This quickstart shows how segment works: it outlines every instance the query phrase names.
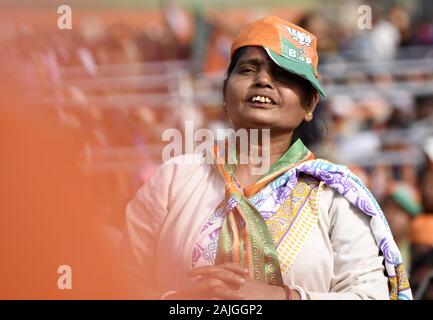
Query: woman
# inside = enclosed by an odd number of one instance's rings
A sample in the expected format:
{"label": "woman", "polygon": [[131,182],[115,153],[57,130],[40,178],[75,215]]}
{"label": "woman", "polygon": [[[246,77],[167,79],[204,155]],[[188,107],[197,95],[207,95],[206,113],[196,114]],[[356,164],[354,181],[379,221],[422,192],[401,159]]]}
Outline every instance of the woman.
{"label": "woman", "polygon": [[208,164],[204,156],[201,163],[186,165],[191,155],[164,163],[139,191],[127,208],[127,232],[124,240],[135,262],[135,275],[139,287],[146,286],[148,298],[176,299],[411,299],[411,294],[400,256],[381,210],[368,190],[348,169],[314,157],[298,137],[313,119],[319,95],[325,96],[317,76],[316,37],[295,25],[276,17],[269,17],[247,25],[235,39],[231,48],[232,58],[223,87],[224,109],[234,129],[270,129],[270,146],[256,145],[262,153],[269,152],[271,168],[264,176],[252,175],[254,163],[232,165],[240,154],[224,156],[226,143],[215,143],[214,164]]}

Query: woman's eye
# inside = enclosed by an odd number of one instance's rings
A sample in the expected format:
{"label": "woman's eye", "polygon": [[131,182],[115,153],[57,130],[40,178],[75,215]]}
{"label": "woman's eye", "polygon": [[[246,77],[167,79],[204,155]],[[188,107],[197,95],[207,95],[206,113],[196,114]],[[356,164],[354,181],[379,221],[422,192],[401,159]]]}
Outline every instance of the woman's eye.
{"label": "woman's eye", "polygon": [[249,73],[254,72],[254,69],[247,67],[243,68],[241,68],[240,71],[242,73]]}

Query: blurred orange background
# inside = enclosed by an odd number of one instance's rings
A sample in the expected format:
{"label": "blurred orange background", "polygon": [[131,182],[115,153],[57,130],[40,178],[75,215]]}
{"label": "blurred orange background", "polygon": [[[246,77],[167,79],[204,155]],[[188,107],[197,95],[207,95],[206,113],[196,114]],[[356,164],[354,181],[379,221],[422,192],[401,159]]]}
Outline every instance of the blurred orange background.
{"label": "blurred orange background", "polygon": [[[46,0],[28,5],[21,1],[0,3],[0,197],[1,231],[0,299],[92,299],[139,298],[118,268],[122,255],[115,250],[121,235],[126,204],[161,162],[162,132],[169,128],[183,128],[184,121],[193,120],[196,128],[205,127],[215,129],[227,126],[221,107],[221,82],[229,62],[230,41],[245,23],[272,13],[299,24],[319,37],[319,72],[328,95],[319,108],[327,120],[327,133],[315,150],[317,154],[348,165],[359,174],[380,201],[388,196],[389,186],[395,182],[406,182],[421,192],[419,173],[432,165],[433,151],[433,7],[430,1],[379,1],[372,5],[375,12],[372,31],[360,30],[357,25],[359,1],[240,1],[224,1],[224,6],[200,5],[200,1],[180,1],[126,2],[112,1],[105,6],[100,0],[95,7],[85,1],[72,2],[72,30],[59,30],[57,26],[59,1]],[[60,290],[57,285],[59,265],[69,265],[72,269],[72,290]]]}

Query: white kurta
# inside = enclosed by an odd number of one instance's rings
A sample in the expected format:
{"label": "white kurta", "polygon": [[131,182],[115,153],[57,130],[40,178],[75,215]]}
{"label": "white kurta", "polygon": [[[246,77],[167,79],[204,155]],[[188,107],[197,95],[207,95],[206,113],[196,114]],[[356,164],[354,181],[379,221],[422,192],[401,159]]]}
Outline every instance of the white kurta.
{"label": "white kurta", "polygon": [[[192,160],[191,155],[176,158],[160,166],[155,173],[139,190],[134,198],[129,204],[126,211],[126,230],[123,244],[127,245],[136,264],[135,273],[137,280],[145,286],[152,286],[160,292],[185,290],[192,286],[192,280],[185,275],[190,271],[192,250],[196,239],[201,229],[224,196],[224,183],[216,167],[205,163],[187,164],[177,163],[187,160]],[[342,196],[326,185],[320,195],[319,217],[318,221],[290,270],[283,279],[286,285],[299,291],[302,299],[389,299],[388,280],[384,273],[383,258],[373,236],[369,222],[370,217],[363,213],[353,206]]]}

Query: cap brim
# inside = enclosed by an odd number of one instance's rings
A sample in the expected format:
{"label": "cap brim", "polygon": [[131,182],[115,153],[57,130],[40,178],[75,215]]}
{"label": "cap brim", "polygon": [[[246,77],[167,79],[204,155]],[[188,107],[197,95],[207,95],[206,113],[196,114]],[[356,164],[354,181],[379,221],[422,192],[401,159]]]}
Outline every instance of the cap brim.
{"label": "cap brim", "polygon": [[272,60],[279,66],[288,71],[298,75],[309,81],[313,86],[319,93],[321,97],[326,98],[326,94],[314,74],[313,69],[310,65],[294,60],[285,57],[280,55],[268,48],[264,47],[265,50]]}

